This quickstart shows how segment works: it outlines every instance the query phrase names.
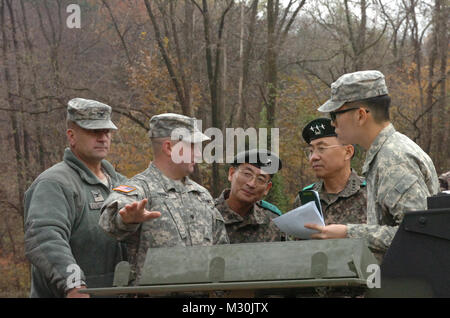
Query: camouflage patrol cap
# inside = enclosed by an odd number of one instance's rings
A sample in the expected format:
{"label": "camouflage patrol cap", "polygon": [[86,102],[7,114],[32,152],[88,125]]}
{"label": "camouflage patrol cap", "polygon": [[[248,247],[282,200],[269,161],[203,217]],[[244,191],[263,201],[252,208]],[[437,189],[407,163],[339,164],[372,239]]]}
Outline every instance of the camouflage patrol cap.
{"label": "camouflage patrol cap", "polygon": [[306,143],[310,143],[313,140],[326,137],[337,137],[335,129],[331,124],[331,120],[328,118],[317,118],[308,123],[304,128],[302,132],[302,136]]}
{"label": "camouflage patrol cap", "polygon": [[158,138],[171,137],[172,140],[182,140],[191,143],[195,143],[202,142],[206,140],[210,140],[210,138],[203,134],[197,127],[197,119],[195,118],[173,113],[163,113],[165,114],[156,115],[151,118],[149,124],[150,128],[149,133],[150,138]]}
{"label": "camouflage patrol cap", "polygon": [[343,103],[361,100],[369,98],[388,94],[388,90],[385,81],[385,77],[381,72],[374,70],[369,70],[363,71],[345,74],[336,80],[331,86],[331,98],[317,109],[321,112],[331,112],[336,110],[345,104]]}
{"label": "camouflage patrol cap", "polygon": [[269,174],[274,174],[279,171],[282,167],[282,163],[280,159],[276,154],[265,149],[251,149],[251,150],[239,152],[234,158],[231,164],[233,166],[238,166],[243,163],[248,163],[256,167]]}
{"label": "camouflage patrol cap", "polygon": [[117,130],[117,128],[111,120],[110,118],[112,110],[111,107],[98,101],[80,98],[74,98],[68,102],[67,115],[67,119],[75,123],[82,128],[90,130],[97,129],[112,129]]}

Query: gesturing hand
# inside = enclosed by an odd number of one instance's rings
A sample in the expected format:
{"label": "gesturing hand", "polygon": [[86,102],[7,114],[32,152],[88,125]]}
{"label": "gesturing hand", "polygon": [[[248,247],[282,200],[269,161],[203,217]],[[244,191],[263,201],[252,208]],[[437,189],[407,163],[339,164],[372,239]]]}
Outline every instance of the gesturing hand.
{"label": "gesturing hand", "polygon": [[148,199],[142,199],[144,200],[134,202],[130,204],[126,204],[119,212],[122,219],[123,223],[127,224],[134,223],[141,223],[151,219],[157,218],[161,216],[161,213],[158,211],[149,211],[145,209]]}
{"label": "gesturing hand", "polygon": [[316,230],[320,232],[319,233],[315,233],[311,235],[312,240],[313,239],[325,239],[346,238],[347,236],[347,227],[346,225],[338,224],[333,224],[325,226],[323,226],[315,224],[305,224],[304,227],[310,229]]}
{"label": "gesturing hand", "polygon": [[86,286],[80,286],[80,287],[72,289],[67,292],[66,298],[90,298],[90,296],[89,294],[81,293],[77,292],[81,289],[86,289]]}

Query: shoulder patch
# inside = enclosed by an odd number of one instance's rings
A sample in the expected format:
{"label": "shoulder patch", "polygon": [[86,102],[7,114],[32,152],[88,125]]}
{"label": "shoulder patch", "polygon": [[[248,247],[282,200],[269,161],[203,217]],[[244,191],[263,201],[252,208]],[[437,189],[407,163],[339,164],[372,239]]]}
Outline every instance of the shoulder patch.
{"label": "shoulder patch", "polygon": [[274,205],[266,201],[262,200],[256,203],[258,204],[258,205],[273,212],[274,213],[280,216],[282,215],[282,212]]}
{"label": "shoulder patch", "polygon": [[313,184],[311,184],[303,188],[302,191],[304,190],[308,190],[313,188],[315,184],[314,182]]}
{"label": "shoulder patch", "polygon": [[125,185],[121,185],[119,186],[114,188],[111,190],[125,193],[128,193],[136,190],[136,188],[131,186]]}

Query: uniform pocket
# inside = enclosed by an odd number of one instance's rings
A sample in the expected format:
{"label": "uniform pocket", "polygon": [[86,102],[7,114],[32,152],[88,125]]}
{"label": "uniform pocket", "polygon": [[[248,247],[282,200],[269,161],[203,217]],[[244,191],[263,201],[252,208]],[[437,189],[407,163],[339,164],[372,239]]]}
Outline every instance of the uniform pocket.
{"label": "uniform pocket", "polygon": [[410,189],[417,180],[417,176],[409,175],[405,175],[387,194],[384,201],[385,205],[389,207],[389,208],[393,208],[408,189]]}

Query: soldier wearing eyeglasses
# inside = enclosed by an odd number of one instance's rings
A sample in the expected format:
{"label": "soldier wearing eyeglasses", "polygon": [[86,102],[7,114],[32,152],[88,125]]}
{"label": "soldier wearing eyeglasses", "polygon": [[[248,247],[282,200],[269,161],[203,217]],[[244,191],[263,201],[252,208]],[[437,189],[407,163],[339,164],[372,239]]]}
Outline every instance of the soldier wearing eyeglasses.
{"label": "soldier wearing eyeglasses", "polygon": [[281,211],[274,205],[261,199],[268,194],[272,186],[271,178],[282,166],[281,160],[274,154],[269,151],[253,149],[248,151],[238,153],[234,158],[234,160],[228,172],[228,179],[231,184],[230,188],[224,190],[219,197],[215,199],[215,205],[224,218],[226,229],[231,243],[269,242],[286,240],[286,235],[273,223],[272,219],[281,215]]}
{"label": "soldier wearing eyeglasses", "polygon": [[384,75],[380,71],[370,70],[345,74],[331,85],[331,98],[317,110],[325,113],[329,113],[339,140],[343,143],[349,143],[358,144],[367,150],[363,171],[367,184],[367,224],[334,224],[325,226],[313,225],[305,225],[305,227],[318,230],[312,237],[321,239],[336,238],[364,238],[367,242],[369,247],[381,261],[393,239],[406,211],[417,210],[423,210],[427,208],[426,198],[437,193],[439,189],[439,184],[435,168],[431,159],[421,148],[410,139],[396,130],[390,121],[389,114],[390,101]]}
{"label": "soldier wearing eyeglasses", "polygon": [[318,191],[326,224],[345,223],[362,223],[366,222],[366,215],[367,193],[365,180],[356,173],[351,167],[351,160],[354,155],[354,147],[350,144],[342,144],[338,139],[334,128],[331,124],[331,120],[327,118],[319,118],[313,120],[306,125],[302,132],[303,138],[308,145],[305,149],[305,153],[315,174],[319,181],[307,186],[300,191],[294,202],[294,208],[303,204],[300,199],[300,195],[303,191],[312,190]]}

